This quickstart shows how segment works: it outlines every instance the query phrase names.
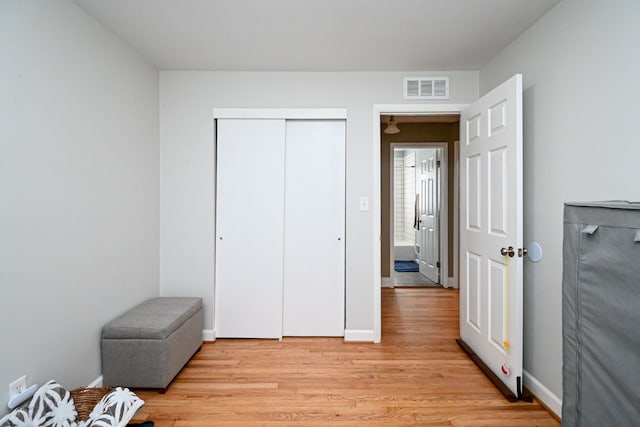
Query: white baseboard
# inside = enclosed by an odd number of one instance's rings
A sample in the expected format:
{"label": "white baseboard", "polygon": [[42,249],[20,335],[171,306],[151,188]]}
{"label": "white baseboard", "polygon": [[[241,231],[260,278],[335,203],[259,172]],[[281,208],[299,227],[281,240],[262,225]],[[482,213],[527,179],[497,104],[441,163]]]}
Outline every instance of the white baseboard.
{"label": "white baseboard", "polygon": [[560,418],[562,414],[562,400],[553,393],[538,380],[525,370],[523,372],[524,387],[526,387],[541,401]]}
{"label": "white baseboard", "polygon": [[382,277],[381,280],[381,287],[384,287],[393,288],[394,286],[393,278],[389,277]]}
{"label": "white baseboard", "polygon": [[203,337],[203,341],[208,342],[216,341],[216,333],[215,329],[206,329],[202,331]]}
{"label": "white baseboard", "polygon": [[91,382],[87,387],[92,388],[98,387],[102,387],[103,385],[103,377],[101,374],[100,376]]}
{"label": "white baseboard", "polygon": [[374,342],[374,330],[350,330],[346,329],[345,331],[344,340],[354,342]]}
{"label": "white baseboard", "polygon": [[459,286],[458,285],[457,279],[454,275],[454,277],[448,277],[447,282],[447,287],[450,288],[458,289]]}
{"label": "white baseboard", "polygon": [[441,285],[446,288],[451,288],[456,289],[458,288],[457,279],[454,277],[442,277],[441,280]]}

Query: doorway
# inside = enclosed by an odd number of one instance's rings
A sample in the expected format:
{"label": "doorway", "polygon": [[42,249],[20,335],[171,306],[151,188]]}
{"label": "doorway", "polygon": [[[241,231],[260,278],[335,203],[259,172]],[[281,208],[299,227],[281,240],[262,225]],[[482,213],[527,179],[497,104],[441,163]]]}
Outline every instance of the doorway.
{"label": "doorway", "polygon": [[[391,153],[389,144],[410,141],[438,142],[446,141],[447,161],[448,172],[442,176],[444,192],[448,198],[446,203],[449,214],[442,219],[441,235],[447,243],[446,250],[441,257],[441,282],[444,287],[458,288],[458,283],[457,248],[457,234],[453,232],[457,229],[457,199],[453,195],[457,178],[454,174],[458,167],[453,154],[457,151],[457,142],[459,138],[459,115],[467,106],[463,104],[402,104],[382,105],[373,106],[374,190],[372,196],[373,215],[380,220],[374,222],[374,235],[379,236],[374,242],[374,275],[373,279],[374,313],[373,342],[380,342],[382,333],[381,326],[381,286],[391,286],[390,198],[388,189]],[[391,135],[383,133],[392,114],[394,115],[400,132]],[[445,137],[436,135],[438,131],[442,132],[444,127],[449,129]],[[448,180],[445,187],[444,179]]]}
{"label": "doorway", "polygon": [[[481,97],[469,106],[450,105],[407,107],[397,110],[391,106],[374,105],[374,214],[380,214],[382,203],[377,197],[380,188],[381,158],[376,154],[385,152],[380,137],[383,132],[380,116],[387,112],[432,112],[436,114],[461,113],[458,140],[463,139],[459,154],[463,166],[459,167],[461,174],[460,215],[460,278],[462,286],[459,317],[461,343],[471,348],[483,362],[482,371],[490,372],[494,383],[503,382],[512,396],[522,397],[522,345],[523,341],[522,318],[522,263],[519,259],[524,256],[522,230],[522,75],[517,74]],[[379,342],[381,338],[380,280],[374,276],[374,342]],[[374,246],[374,275],[381,272],[381,262],[378,256],[383,245],[376,242]],[[509,268],[509,259],[515,256],[514,246],[518,248],[518,257],[514,259],[513,268]],[[393,120],[393,134],[399,134],[396,124]]]}
{"label": "doorway", "polygon": [[446,143],[391,143],[392,156],[390,176],[390,216],[391,220],[390,241],[390,278],[391,286],[441,286],[441,255],[446,249],[446,240],[443,247],[440,229],[441,222],[440,215],[447,216],[446,203],[442,212],[442,173],[446,174]]}
{"label": "doorway", "polygon": [[[416,254],[416,262],[423,276],[430,276],[430,284],[438,283],[445,287],[457,288],[457,272],[454,253],[456,246],[455,220],[456,196],[454,159],[452,155],[456,142],[459,138],[459,114],[425,115],[394,115],[394,121],[397,125],[398,132],[390,134],[384,132],[390,120],[390,115],[382,114],[379,117],[379,150],[380,156],[379,169],[381,249],[379,253],[381,267],[380,272],[382,286],[391,287],[397,284],[394,273],[396,256],[394,252],[400,252],[400,256],[410,256],[412,248]],[[419,189],[420,185],[431,185],[431,194],[439,203],[439,209],[429,215],[415,216],[415,202],[421,200],[415,195],[420,192],[409,188],[411,193],[405,209],[409,217],[404,228],[406,234],[411,233],[411,228],[423,228],[422,236],[418,231],[416,241],[419,246],[411,248],[401,248],[395,244],[395,240],[405,243],[412,240],[408,237],[403,238],[394,232],[394,211],[393,194],[399,183],[394,181],[394,176],[398,170],[393,160],[395,149],[404,150],[408,155],[406,166],[418,167],[415,188]],[[430,153],[436,155],[416,161],[411,159],[411,150],[429,150],[415,153]],[[424,189],[421,212],[426,213],[428,189]],[[428,249],[432,253],[429,262],[424,257]],[[420,177],[427,179],[421,184]],[[423,263],[417,262],[421,255]],[[403,281],[402,285],[412,284]]]}

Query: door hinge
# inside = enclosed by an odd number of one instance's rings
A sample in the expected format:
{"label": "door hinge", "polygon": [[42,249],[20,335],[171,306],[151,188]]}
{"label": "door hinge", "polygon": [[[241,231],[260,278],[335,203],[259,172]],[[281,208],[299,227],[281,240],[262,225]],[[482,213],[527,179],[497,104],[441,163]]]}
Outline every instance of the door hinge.
{"label": "door hinge", "polygon": [[441,267],[441,265],[440,261],[437,261],[436,263],[436,267],[439,268]]}
{"label": "door hinge", "polygon": [[436,162],[436,167],[440,167],[441,165],[441,161],[439,160],[437,161]]}

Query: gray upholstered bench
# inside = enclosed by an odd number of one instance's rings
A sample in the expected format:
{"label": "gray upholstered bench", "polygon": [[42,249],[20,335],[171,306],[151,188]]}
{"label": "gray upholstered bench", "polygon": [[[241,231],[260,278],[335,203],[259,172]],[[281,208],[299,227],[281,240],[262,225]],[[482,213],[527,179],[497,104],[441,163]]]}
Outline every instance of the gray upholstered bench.
{"label": "gray upholstered bench", "polygon": [[101,342],[103,382],[105,386],[120,386],[132,388],[156,388],[163,392],[182,368],[202,345],[203,315],[202,298],[195,298],[158,297],[147,301],[137,306],[110,322],[103,328]]}

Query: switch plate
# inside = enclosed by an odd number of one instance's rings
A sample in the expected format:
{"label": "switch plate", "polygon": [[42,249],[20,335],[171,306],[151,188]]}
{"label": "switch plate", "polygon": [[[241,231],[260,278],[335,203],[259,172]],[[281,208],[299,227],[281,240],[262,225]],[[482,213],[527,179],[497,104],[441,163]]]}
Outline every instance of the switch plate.
{"label": "switch plate", "polygon": [[361,212],[365,212],[369,211],[369,198],[366,196],[361,196],[360,198],[359,209]]}

